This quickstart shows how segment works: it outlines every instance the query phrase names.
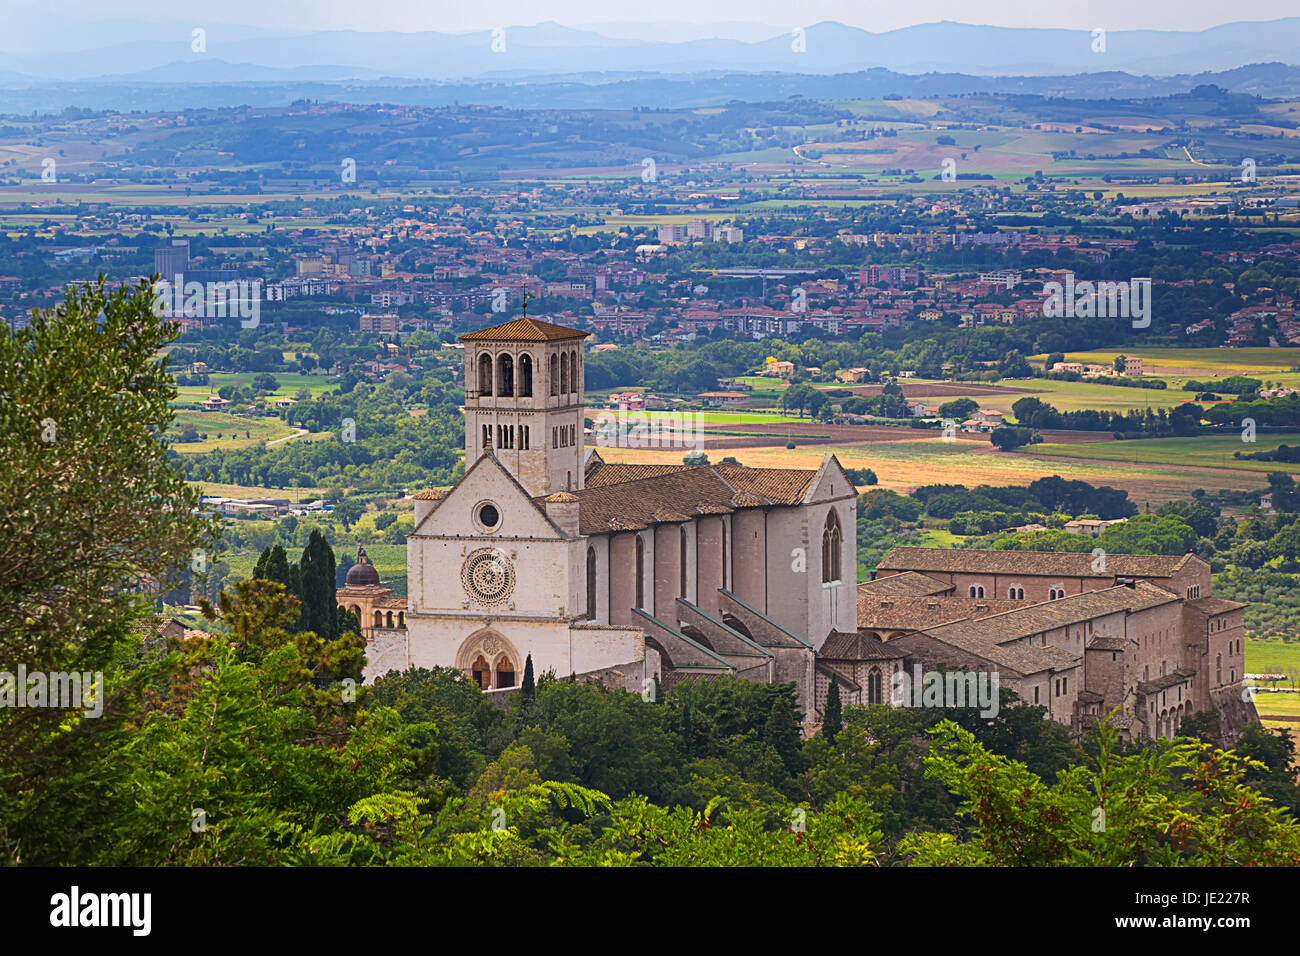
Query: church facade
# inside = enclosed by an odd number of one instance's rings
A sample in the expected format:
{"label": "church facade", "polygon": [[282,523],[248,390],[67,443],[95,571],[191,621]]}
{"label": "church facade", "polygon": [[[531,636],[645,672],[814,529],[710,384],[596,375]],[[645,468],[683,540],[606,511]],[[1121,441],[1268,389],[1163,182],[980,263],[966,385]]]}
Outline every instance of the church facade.
{"label": "church facade", "polygon": [[611,463],[584,449],[583,332],[524,317],[461,337],[466,347],[465,474],[452,488],[415,494],[415,526],[407,541],[408,598],[393,598],[364,559],[352,568],[338,601],[359,613],[368,641],[367,679],[411,667],[457,667],[489,691],[516,686],[530,654],[536,673],[591,675],[638,692],[688,676],[734,674],[757,680],[794,680],[812,720],[816,651],[835,631],[856,631],[856,488],[832,455],[816,469],[762,469],[733,465],[631,465]]}

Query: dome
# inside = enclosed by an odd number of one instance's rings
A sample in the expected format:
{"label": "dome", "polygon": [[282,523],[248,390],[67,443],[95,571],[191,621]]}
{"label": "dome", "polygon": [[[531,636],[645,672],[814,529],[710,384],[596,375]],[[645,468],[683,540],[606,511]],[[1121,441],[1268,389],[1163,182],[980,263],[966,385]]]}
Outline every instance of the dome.
{"label": "dome", "polygon": [[365,551],[362,547],[358,552],[357,563],[349,569],[346,578],[346,586],[351,587],[378,586],[381,582],[377,571],[369,561]]}

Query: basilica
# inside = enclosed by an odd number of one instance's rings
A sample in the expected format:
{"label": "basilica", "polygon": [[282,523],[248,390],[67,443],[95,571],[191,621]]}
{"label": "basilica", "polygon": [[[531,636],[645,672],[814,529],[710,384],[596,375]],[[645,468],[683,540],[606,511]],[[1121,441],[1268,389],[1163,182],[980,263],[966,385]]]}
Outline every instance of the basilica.
{"label": "basilica", "polygon": [[360,616],[368,639],[368,680],[396,668],[457,667],[489,691],[516,687],[530,654],[537,674],[587,675],[639,693],[692,676],[733,674],[753,680],[796,682],[812,720],[817,649],[835,632],[856,633],[855,486],[830,454],[814,469],[749,468],[738,465],[637,465],[608,462],[584,446],[583,332],[525,316],[466,335],[465,474],[452,488],[415,494],[415,530],[407,537],[407,599],[381,587],[375,570],[361,554],[337,600]]}
{"label": "basilica", "polygon": [[1256,716],[1244,672],[1244,605],[1210,596],[1210,566],[1198,556],[1120,555],[896,548],[883,557],[872,580],[857,584],[856,488],[835,457],[827,454],[816,469],[749,468],[739,464],[634,464],[608,461],[584,445],[584,332],[525,316],[465,335],[465,474],[452,488],[415,493],[415,527],[407,539],[407,598],[393,595],[362,551],[337,594],[339,603],[359,616],[367,642],[366,680],[414,667],[454,667],[495,696],[518,686],[530,655],[536,674],[571,675],[648,695],[682,680],[733,676],[752,681],[794,683],[808,731],[819,725],[832,679],[846,704],[887,704],[892,680],[916,667],[998,675],[1001,685],[1078,733],[1105,717],[1132,738],[1173,736],[1184,717],[1214,709],[1228,743]]}

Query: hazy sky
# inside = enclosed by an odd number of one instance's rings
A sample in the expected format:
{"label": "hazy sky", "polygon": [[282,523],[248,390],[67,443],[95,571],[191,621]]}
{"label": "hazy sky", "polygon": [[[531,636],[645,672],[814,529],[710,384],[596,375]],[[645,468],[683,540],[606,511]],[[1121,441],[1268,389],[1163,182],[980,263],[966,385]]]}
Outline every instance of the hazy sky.
{"label": "hazy sky", "polygon": [[[782,30],[832,19],[877,32],[915,24],[942,20],[1006,26],[1125,29],[1198,30],[1239,19],[1268,20],[1300,14],[1298,0],[1253,0],[1249,3],[1225,3],[1220,0],[962,0],[724,0],[398,0],[92,0],[62,0],[48,8],[62,16],[92,19],[119,17],[145,18],[157,21],[241,23],[281,30],[344,29],[365,30],[476,30],[554,20],[567,25],[638,22],[707,24],[734,21],[771,25]],[[32,0],[0,0],[0,8],[29,7]]]}

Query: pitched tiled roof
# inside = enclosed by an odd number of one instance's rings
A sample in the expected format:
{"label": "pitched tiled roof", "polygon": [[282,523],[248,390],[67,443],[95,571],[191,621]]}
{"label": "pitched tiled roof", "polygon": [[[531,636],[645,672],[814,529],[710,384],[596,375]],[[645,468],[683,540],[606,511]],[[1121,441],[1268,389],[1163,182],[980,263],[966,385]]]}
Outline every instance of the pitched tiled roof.
{"label": "pitched tiled roof", "polygon": [[857,587],[860,602],[865,594],[873,599],[914,597],[940,594],[954,591],[954,585],[936,580],[918,572],[903,572],[859,583]]}
{"label": "pitched tiled roof", "polygon": [[1021,607],[975,620],[966,620],[924,629],[925,635],[1025,674],[1071,666],[1079,662],[1079,658],[1053,645],[1039,646],[1020,643],[1024,638],[1110,613],[1147,608],[1179,600],[1177,595],[1147,582],[1138,582],[1133,588],[1122,585]]}
{"label": "pitched tiled roof", "polygon": [[1132,646],[1136,646],[1137,642],[1131,639],[1117,636],[1100,634],[1090,638],[1086,648],[1107,651],[1117,651],[1126,652]]}
{"label": "pitched tiled roof", "polygon": [[895,547],[882,558],[877,568],[885,570],[912,570],[922,572],[961,573],[1020,573],[1043,576],[1107,578],[1122,577],[1170,577],[1196,556],[1190,554],[1178,556],[1107,554],[1104,572],[1093,571],[1094,556],[1090,553],[1050,552],[1035,552],[907,547]]}
{"label": "pitched tiled roof", "polygon": [[1024,602],[993,599],[958,597],[926,596],[882,599],[858,593],[858,627],[867,628],[922,630],[951,622],[994,615],[1024,606]]}
{"label": "pitched tiled roof", "polygon": [[610,531],[639,530],[658,523],[671,521],[675,515],[682,521],[707,513],[729,513],[735,508],[729,503],[735,492],[708,467],[685,467],[670,473],[615,484],[589,486],[578,492],[580,532],[585,535],[606,533]]}
{"label": "pitched tiled roof", "polygon": [[1247,607],[1248,604],[1210,596],[1188,601],[1187,605],[1211,616]]}
{"label": "pitched tiled roof", "polygon": [[1150,695],[1188,681],[1195,677],[1196,670],[1188,668],[1180,668],[1170,673],[1149,681],[1138,681],[1137,688],[1139,694]]}
{"label": "pitched tiled roof", "polygon": [[682,465],[609,463],[601,460],[586,474],[585,485],[589,488],[618,484],[682,471],[693,466]]}
{"label": "pitched tiled roof", "polygon": [[427,489],[416,493],[411,497],[416,500],[433,500],[435,501],[444,499],[448,495],[446,491],[439,489]]}
{"label": "pitched tiled roof", "polygon": [[906,655],[900,648],[891,648],[889,644],[874,637],[855,633],[832,631],[818,652],[818,659],[859,661],[900,659]]}
{"label": "pitched tiled roof", "polygon": [[790,505],[800,503],[818,471],[807,469],[754,468],[727,462],[711,466],[713,470],[724,480],[739,490],[747,491],[766,499],[773,503]]}
{"label": "pitched tiled roof", "polygon": [[590,333],[524,316],[506,322],[460,336],[461,341],[492,341],[539,342],[586,338]]}
{"label": "pitched tiled roof", "polygon": [[740,509],[798,504],[818,472],[805,469],[752,468],[730,464],[713,466],[641,465],[603,463],[591,473],[583,490],[576,492],[580,501],[580,532],[585,535],[606,533],[612,530],[638,530],[657,523],[686,521],[704,515],[724,515]]}

